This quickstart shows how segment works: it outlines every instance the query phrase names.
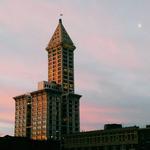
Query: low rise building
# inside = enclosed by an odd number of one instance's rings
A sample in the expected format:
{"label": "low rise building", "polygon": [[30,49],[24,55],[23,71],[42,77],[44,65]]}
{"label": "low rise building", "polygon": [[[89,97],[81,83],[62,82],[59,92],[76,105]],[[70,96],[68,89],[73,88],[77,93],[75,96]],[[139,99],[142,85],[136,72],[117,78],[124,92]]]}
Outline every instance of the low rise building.
{"label": "low rise building", "polygon": [[93,131],[81,132],[73,134],[67,135],[66,136],[64,140],[64,149],[69,150],[149,150],[150,134],[150,129],[149,127],[145,128],[140,128],[136,126],[130,127],[122,127],[122,125],[112,124],[113,125],[108,124],[110,125],[105,125],[104,130],[97,130]]}

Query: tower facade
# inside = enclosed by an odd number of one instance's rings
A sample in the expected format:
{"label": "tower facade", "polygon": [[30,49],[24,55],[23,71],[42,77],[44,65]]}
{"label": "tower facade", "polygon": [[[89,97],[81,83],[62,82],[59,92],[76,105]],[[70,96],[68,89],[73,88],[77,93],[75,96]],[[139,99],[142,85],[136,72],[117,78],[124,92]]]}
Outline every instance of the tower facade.
{"label": "tower facade", "polygon": [[62,23],[62,21],[60,18],[59,23],[46,49],[48,53],[48,81],[56,81],[56,83],[61,85],[64,92],[72,92],[74,93],[74,54],[75,47],[70,37],[66,31]]}
{"label": "tower facade", "polygon": [[38,90],[31,92],[27,94],[24,94],[14,97],[16,106],[15,119],[15,136],[20,136],[29,137],[33,139],[44,140],[53,138],[56,139],[61,139],[65,135],[71,133],[80,132],[80,113],[79,109],[80,107],[79,102],[81,95],[75,94],[74,89],[74,53],[75,47],[70,37],[66,31],[62,23],[62,20],[60,19],[57,27],[46,49],[48,53],[48,81],[42,81],[38,83]]}

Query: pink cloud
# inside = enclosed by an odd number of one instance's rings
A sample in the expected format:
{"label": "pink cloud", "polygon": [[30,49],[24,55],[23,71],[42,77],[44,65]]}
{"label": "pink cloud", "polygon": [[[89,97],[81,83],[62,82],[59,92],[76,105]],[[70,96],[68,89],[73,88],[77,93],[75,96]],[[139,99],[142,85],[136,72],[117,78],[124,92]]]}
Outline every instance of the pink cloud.
{"label": "pink cloud", "polygon": [[[13,31],[18,32],[22,31],[30,26],[34,25],[33,24],[40,27],[46,24],[48,25],[48,20],[45,18],[50,18],[50,20],[53,20],[54,18],[54,14],[52,14],[53,11],[54,13],[57,7],[54,2],[50,4],[52,5],[48,5],[47,2],[39,1],[35,3],[36,2],[28,0],[24,1],[15,0],[13,1],[5,1],[1,7],[0,5],[0,23],[9,28]],[[46,10],[50,10],[52,12],[50,13],[46,13],[45,9]]]}
{"label": "pink cloud", "polygon": [[89,73],[88,71],[84,70],[80,71],[76,76],[76,78],[79,80],[76,80],[76,87],[81,89],[84,90],[88,91],[92,91],[96,88],[95,85],[96,87],[95,83],[97,82],[97,79],[101,80],[103,77],[100,77],[95,74]]}
{"label": "pink cloud", "polygon": [[1,113],[0,119],[0,123],[14,124],[14,114],[9,112],[4,112],[6,113]]}
{"label": "pink cloud", "polygon": [[88,37],[83,39],[83,43],[92,43],[87,45],[87,48],[85,44],[86,50],[86,51],[91,58],[96,59],[100,64],[104,64],[112,67],[116,67],[123,68],[128,70],[139,69],[141,66],[142,65],[139,57],[135,47],[132,43],[126,42],[123,43],[121,40],[113,38],[113,37],[108,38],[102,37],[98,35],[96,36],[97,35],[92,36],[92,35]]}
{"label": "pink cloud", "polygon": [[13,91],[13,89],[1,89],[0,94],[1,98],[0,99],[0,125],[1,131],[0,129],[0,134],[4,135],[9,134],[13,135],[14,119],[15,121],[14,117],[15,119],[15,105],[14,101],[12,97],[15,96],[13,95],[18,93],[17,91]]}
{"label": "pink cloud", "polygon": [[1,88],[0,92],[1,100],[0,98],[0,103],[1,109],[0,110],[3,109],[7,111],[8,110],[12,111],[13,109],[14,111],[14,103],[15,105],[13,98],[13,97],[19,93],[21,91],[11,88],[13,87],[6,86],[8,87],[5,87]]}
{"label": "pink cloud", "polygon": [[[47,66],[42,63],[39,63],[42,61],[38,61],[35,67],[35,63],[33,63],[29,65],[29,63],[25,63],[24,61],[20,60],[20,58],[13,55],[8,54],[3,56],[6,56],[1,58],[0,69],[1,76],[0,77],[0,81],[4,82],[3,83],[8,85],[8,82],[16,84],[19,82],[20,82],[20,85],[25,82],[28,83],[32,81],[33,82],[41,80],[44,80],[39,78],[42,78],[44,75],[44,71],[46,75],[46,70]],[[39,67],[41,68],[41,72],[39,72]],[[28,56],[24,56],[27,57],[26,60],[28,57]],[[43,73],[43,74],[41,73],[42,71]],[[10,85],[13,86],[15,85]]]}
{"label": "pink cloud", "polygon": [[80,113],[81,117],[81,126],[82,130],[91,130],[95,129],[95,126],[98,126],[99,123],[99,127],[100,129],[100,125],[108,123],[123,123],[128,121],[124,118],[121,118],[114,115],[112,114],[118,114],[123,111],[121,108],[113,107],[101,107],[93,105],[89,105],[89,104],[87,105],[82,103],[81,106],[81,110],[80,108],[81,114]]}

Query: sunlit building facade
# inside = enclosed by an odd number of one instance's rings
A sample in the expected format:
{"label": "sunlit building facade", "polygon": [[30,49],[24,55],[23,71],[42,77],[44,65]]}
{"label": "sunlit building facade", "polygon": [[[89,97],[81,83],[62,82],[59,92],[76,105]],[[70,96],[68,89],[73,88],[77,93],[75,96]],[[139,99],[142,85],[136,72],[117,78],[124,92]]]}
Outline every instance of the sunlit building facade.
{"label": "sunlit building facade", "polygon": [[62,23],[61,19],[60,18],[59,23],[50,41],[46,49],[48,53],[48,81],[56,81],[56,83],[61,85],[64,92],[74,92],[74,54],[75,47],[70,37],[66,31]]}
{"label": "sunlit building facade", "polygon": [[41,140],[52,139],[61,139],[64,135],[72,133],[79,132],[80,130],[80,123],[79,102],[81,95],[75,94],[74,91],[74,53],[75,47],[70,37],[66,31],[62,23],[61,18],[57,27],[46,49],[48,53],[48,81],[42,81],[38,83],[38,89],[32,92],[14,97],[16,106],[15,119],[15,136],[28,137],[35,139]]}
{"label": "sunlit building facade", "polygon": [[26,137],[30,137],[31,129],[31,98],[30,94],[26,93],[28,94],[25,94],[18,96],[15,97],[15,136]]}

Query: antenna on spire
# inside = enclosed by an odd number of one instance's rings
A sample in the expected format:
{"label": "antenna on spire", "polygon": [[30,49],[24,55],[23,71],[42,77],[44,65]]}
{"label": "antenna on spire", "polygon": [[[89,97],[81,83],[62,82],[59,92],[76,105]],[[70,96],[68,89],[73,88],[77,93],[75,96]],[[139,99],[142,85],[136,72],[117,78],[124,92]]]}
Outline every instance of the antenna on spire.
{"label": "antenna on spire", "polygon": [[64,14],[60,13],[60,17],[59,22],[62,23],[62,19],[61,19],[63,15]]}

